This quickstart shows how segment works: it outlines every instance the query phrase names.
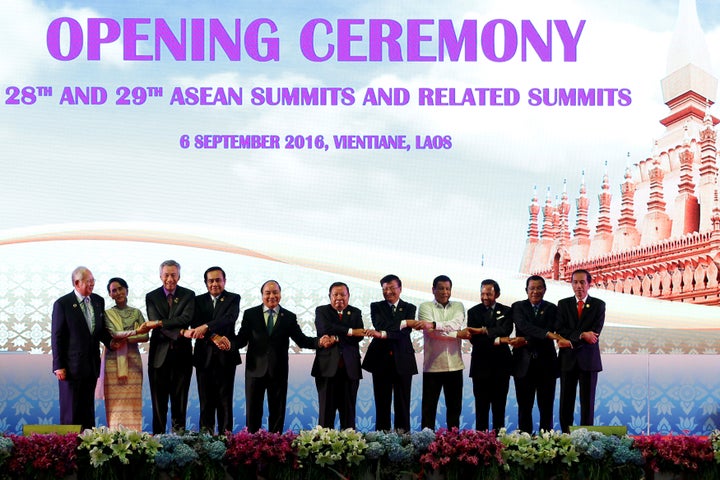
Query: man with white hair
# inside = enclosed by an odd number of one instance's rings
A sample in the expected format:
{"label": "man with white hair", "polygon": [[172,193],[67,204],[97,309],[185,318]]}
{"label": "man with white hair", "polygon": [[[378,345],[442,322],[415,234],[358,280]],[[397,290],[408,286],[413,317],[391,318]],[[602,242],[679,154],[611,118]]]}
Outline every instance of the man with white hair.
{"label": "man with white hair", "polygon": [[104,299],[93,292],[95,281],[91,271],[85,267],[79,266],[72,273],[73,291],[57,300],[53,305],[51,333],[51,341],[53,360],[53,371],[59,383],[60,424],[80,425],[83,430],[95,426],[94,393],[100,370],[99,342],[102,341],[109,349],[112,337],[105,326],[105,314]]}

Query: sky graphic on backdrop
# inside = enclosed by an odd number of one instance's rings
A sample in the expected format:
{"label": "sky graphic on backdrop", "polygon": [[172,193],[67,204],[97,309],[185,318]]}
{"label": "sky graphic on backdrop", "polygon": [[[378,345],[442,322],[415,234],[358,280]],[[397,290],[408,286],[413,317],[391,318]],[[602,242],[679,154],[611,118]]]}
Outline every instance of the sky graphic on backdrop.
{"label": "sky graphic on backdrop", "polygon": [[[28,230],[58,229],[58,225],[102,222],[107,228],[185,228],[212,238],[240,243],[249,232],[300,245],[322,239],[331,251],[351,243],[374,249],[479,264],[516,272],[524,249],[528,219],[527,207],[535,184],[542,202],[548,185],[553,197],[561,193],[564,178],[573,204],[584,169],[591,203],[591,228],[597,216],[597,198],[606,161],[615,202],[626,164],[646,159],[663,128],[658,122],[666,113],[659,82],[666,74],[667,51],[677,15],[677,1],[522,1],[366,2],[348,7],[337,1],[298,6],[289,1],[205,2],[108,2],[4,0],[0,5],[0,82],[4,96],[0,113],[3,174],[0,178],[0,233],[10,237]],[[337,26],[337,19],[365,19],[351,31],[361,38],[354,45],[356,55],[368,55],[368,19],[391,19],[408,30],[408,19],[434,19],[422,32],[437,37],[439,19],[449,19],[458,28],[466,19],[476,19],[479,29],[498,18],[518,28],[527,19],[543,34],[546,20],[564,20],[574,33],[582,20],[586,22],[577,40],[577,62],[563,62],[563,45],[554,27],[552,61],[542,62],[532,50],[523,62],[519,50],[506,62],[492,62],[480,49],[477,61],[412,62],[387,60],[374,62],[309,61],[302,53],[300,38],[302,27],[317,17]],[[86,18],[163,18],[175,30],[180,18],[219,18],[227,28],[239,17],[244,30],[253,19],[269,18],[278,26],[279,62],[254,62],[244,50],[242,61],[174,61],[164,49],[161,61],[124,61],[121,41],[102,46],[100,61],[87,61],[85,51],[75,60],[61,61],[51,57],[47,42],[49,24],[60,17],[74,18],[87,31]],[[252,88],[277,89],[298,87],[353,89],[353,105],[251,105]],[[439,88],[464,92],[466,88],[493,88],[519,92],[516,104],[473,106],[419,105],[419,90]],[[529,105],[531,89],[626,89],[629,102],[598,106]],[[172,90],[177,87],[243,88],[243,105],[170,105]],[[192,142],[196,135],[253,135],[278,135],[281,149],[197,149]],[[335,148],[335,135],[406,135],[411,150],[368,150]],[[65,86],[101,87],[109,93],[104,105],[59,104]],[[716,2],[697,1],[698,13],[710,46],[720,44],[720,10]],[[117,87],[163,87],[163,97],[147,98],[143,105],[115,105]],[[406,105],[362,105],[367,89],[404,89],[411,95]],[[7,105],[13,88],[51,86],[54,94],[29,105]],[[329,150],[284,148],[286,135],[325,139]],[[416,149],[416,136],[448,138],[439,149]],[[150,54],[152,41],[141,43],[139,54]],[[720,49],[711,50],[713,65],[720,65]],[[181,148],[182,135],[189,135],[190,148]],[[328,41],[315,33],[319,51]],[[501,95],[497,103],[513,103]]]}

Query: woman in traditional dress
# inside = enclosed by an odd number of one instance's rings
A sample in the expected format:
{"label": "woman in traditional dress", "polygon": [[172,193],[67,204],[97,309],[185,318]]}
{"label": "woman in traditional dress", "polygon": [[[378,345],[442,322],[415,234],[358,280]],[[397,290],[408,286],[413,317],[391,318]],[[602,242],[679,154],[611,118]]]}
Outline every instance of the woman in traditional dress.
{"label": "woman in traditional dress", "polygon": [[158,326],[160,322],[147,322],[139,309],[127,305],[128,284],[121,278],[116,277],[109,280],[107,288],[109,295],[115,302],[115,306],[105,312],[107,327],[113,338],[113,350],[105,349],[103,360],[104,366],[104,391],[107,425],[111,428],[124,427],[138,431],[142,431],[142,397],[143,367],[138,344],[149,340],[148,331]]}

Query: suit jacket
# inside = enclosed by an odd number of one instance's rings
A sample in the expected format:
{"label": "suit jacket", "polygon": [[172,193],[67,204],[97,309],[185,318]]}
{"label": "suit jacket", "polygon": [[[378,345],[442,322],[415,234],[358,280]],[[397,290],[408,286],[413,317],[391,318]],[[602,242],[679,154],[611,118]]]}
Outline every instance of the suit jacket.
{"label": "suit jacket", "polygon": [[499,374],[510,375],[512,364],[512,356],[508,345],[494,345],[496,338],[509,336],[513,328],[512,312],[510,307],[497,303],[490,311],[482,304],[477,305],[467,311],[468,327],[480,328],[487,327],[488,335],[473,335],[469,341],[473,344],[469,376],[474,377],[485,378]]}
{"label": "suit jacket", "polygon": [[329,304],[315,308],[315,323],[318,336],[329,335],[336,335],[340,341],[329,348],[317,350],[311,373],[315,377],[332,377],[336,374],[340,358],[343,358],[348,377],[354,380],[362,378],[359,344],[364,337],[348,336],[348,329],[364,328],[361,311],[357,308],[348,305],[342,313],[342,322],[339,318],[338,312]]}
{"label": "suit jacket", "polygon": [[91,294],[91,302],[94,313],[95,323],[94,332],[90,332],[81,306],[74,291],[57,300],[53,305],[51,335],[51,340],[53,360],[53,371],[60,369],[66,369],[66,379],[70,381],[87,380],[93,381],[98,378],[100,370],[100,361],[99,342],[102,341],[108,348],[112,337],[106,327],[104,299],[96,294]]}
{"label": "suit jacket", "polygon": [[214,308],[211,293],[206,293],[195,297],[194,313],[191,325],[194,328],[204,324],[208,324],[208,330],[203,339],[197,339],[194,346],[193,363],[198,368],[208,368],[211,364],[212,359],[216,358],[221,366],[234,366],[241,363],[240,355],[235,347],[225,351],[218,349],[214,344],[211,339],[214,334],[227,337],[232,342],[235,331],[235,324],[239,314],[240,295],[226,291],[223,291],[218,298]]}
{"label": "suit jacket", "polygon": [[152,291],[146,295],[146,308],[149,321],[162,320],[163,328],[154,329],[151,333],[149,355],[149,367],[160,368],[163,364],[171,347],[186,355],[189,360],[192,355],[192,345],[190,340],[179,335],[181,329],[189,328],[193,319],[195,299],[195,292],[186,288],[177,285],[172,308],[168,304],[162,287]]}
{"label": "suit jacket", "polygon": [[529,341],[526,346],[513,349],[513,375],[517,377],[524,377],[527,372],[530,362],[534,358],[542,362],[547,366],[546,371],[549,375],[557,377],[560,373],[554,341],[545,337],[548,331],[554,332],[557,327],[557,306],[552,303],[543,300],[541,304],[537,315],[535,315],[532,305],[528,299],[513,303],[512,308],[512,315],[516,330],[516,336],[525,338]]}
{"label": "suit jacket", "polygon": [[318,338],[305,336],[299,325],[295,314],[281,306],[273,325],[272,334],[268,333],[263,310],[263,304],[244,311],[240,329],[237,334],[236,343],[238,349],[247,346],[245,377],[262,377],[268,374],[273,377],[288,379],[288,354],[290,337],[301,348],[318,349]]}
{"label": "suit jacket", "polygon": [[594,344],[590,344],[580,339],[580,333],[590,331],[600,334],[604,324],[606,306],[604,301],[588,296],[585,303],[581,317],[578,319],[577,302],[575,296],[558,301],[558,333],[572,342],[573,348],[561,348],[559,357],[562,371],[571,370],[577,364],[580,370],[597,372],[602,370],[599,341]]}
{"label": "suit jacket", "polygon": [[390,304],[385,300],[378,302],[371,303],[371,318],[374,329],[387,332],[387,338],[373,338],[368,348],[362,363],[362,368],[372,373],[386,372],[389,361],[394,363],[396,372],[400,375],[414,375],[418,373],[415,353],[410,336],[412,329],[408,327],[400,329],[400,323],[404,320],[415,320],[416,306],[400,299],[394,316]]}

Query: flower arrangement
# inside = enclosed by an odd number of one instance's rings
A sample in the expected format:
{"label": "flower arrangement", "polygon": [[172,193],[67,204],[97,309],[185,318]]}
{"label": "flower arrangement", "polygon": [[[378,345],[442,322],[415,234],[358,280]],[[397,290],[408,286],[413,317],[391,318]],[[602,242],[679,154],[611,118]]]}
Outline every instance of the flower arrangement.
{"label": "flower arrangement", "polygon": [[372,470],[376,479],[388,480],[397,479],[409,474],[417,474],[420,466],[418,462],[420,457],[436,439],[435,432],[427,428],[420,432],[412,433],[378,432],[370,432],[364,435],[367,443],[366,457],[372,464]]}
{"label": "flower arrangement", "polygon": [[[5,466],[3,470],[8,473],[10,478],[56,479],[71,475],[77,471],[76,452],[78,441],[77,434],[61,434],[35,434],[28,437],[12,435],[2,439],[0,451],[7,451],[8,441],[12,444],[10,457],[5,460]],[[4,461],[0,461],[1,466]]]}
{"label": "flower arrangement", "polygon": [[166,434],[156,435],[155,439],[160,443],[161,448],[155,453],[154,460],[158,470],[166,472],[173,478],[181,478],[187,480],[198,478],[213,480],[225,478],[225,471],[221,462],[226,452],[225,436],[214,436],[204,433],[187,432],[183,434]]}
{"label": "flower arrangement", "polygon": [[3,435],[0,435],[0,471],[6,471],[5,463],[11,455],[14,445],[12,439]]}
{"label": "flower arrangement", "polygon": [[95,479],[99,480],[129,478],[136,480],[153,477],[154,473],[155,456],[161,447],[160,442],[150,434],[122,428],[110,429],[103,426],[86,430],[78,436],[80,442],[78,446],[78,457],[84,465],[92,467],[78,470],[78,479]]}
{"label": "flower arrangement", "polygon": [[571,472],[572,478],[586,478],[590,480],[611,480],[615,478],[630,479],[641,479],[644,475],[643,467],[644,459],[640,451],[633,448],[633,439],[626,436],[621,437],[613,435],[607,435],[582,428],[571,432],[570,438],[581,458],[586,457],[586,459],[575,464]]}
{"label": "flower arrangement", "polygon": [[534,478],[549,478],[569,469],[572,465],[579,460],[579,455],[571,440],[570,435],[555,431],[541,431],[539,435],[532,436],[528,433],[517,431],[509,433],[503,428],[498,435],[499,441],[503,444],[502,456],[504,463],[503,467],[510,478],[517,479],[526,478],[528,471],[532,471]]}
{"label": "flower arrangement", "polygon": [[714,459],[716,464],[720,464],[720,430],[714,430],[711,434],[709,438],[713,452]]}
{"label": "flower arrangement", "polygon": [[224,460],[228,470],[235,478],[253,478],[260,472],[265,478],[282,479],[292,478],[292,472],[299,467],[295,450],[292,445],[297,435],[289,431],[283,434],[260,430],[251,434],[246,428],[236,434],[232,434],[227,437],[227,449]]}
{"label": "flower arrangement", "polygon": [[455,427],[450,430],[442,429],[438,430],[435,441],[428,446],[428,451],[420,457],[420,461],[423,466],[436,471],[440,470],[444,471],[449,479],[488,479],[497,478],[503,460],[502,456],[503,444],[498,441],[494,432],[470,430],[460,430]]}
{"label": "flower arrangement", "polygon": [[715,465],[716,454],[713,450],[713,445],[710,438],[679,435],[665,435],[655,434],[634,437],[634,446],[642,453],[647,468],[655,472],[661,471],[677,473],[692,472],[695,478],[717,478],[717,469]]}
{"label": "flower arrangement", "polygon": [[318,426],[311,430],[301,431],[291,444],[297,451],[299,469],[304,469],[304,476],[309,479],[325,479],[330,472],[334,473],[341,478],[359,472],[361,463],[365,458],[364,453],[367,448],[367,444],[362,434],[351,429],[337,430]]}
{"label": "flower arrangement", "polygon": [[607,435],[579,428],[571,434],[549,431],[537,435],[501,430],[498,434],[458,429],[409,433],[340,431],[318,427],[298,433],[241,432],[225,436],[191,433],[180,435],[153,435],[122,429],[95,428],[80,435],[37,434],[30,436],[0,435],[0,480],[12,478],[59,479],[77,474],[78,479],[106,479],[185,478],[221,479],[229,474],[236,478],[267,478],[288,480],[367,477],[382,480],[396,480],[402,478],[423,478],[430,472],[447,479],[568,479],[600,480],[652,478],[654,470],[696,479],[720,480],[720,430],[706,437],[649,435],[635,437]]}

